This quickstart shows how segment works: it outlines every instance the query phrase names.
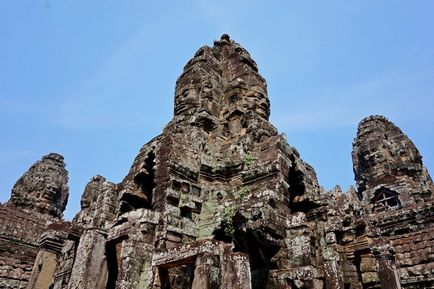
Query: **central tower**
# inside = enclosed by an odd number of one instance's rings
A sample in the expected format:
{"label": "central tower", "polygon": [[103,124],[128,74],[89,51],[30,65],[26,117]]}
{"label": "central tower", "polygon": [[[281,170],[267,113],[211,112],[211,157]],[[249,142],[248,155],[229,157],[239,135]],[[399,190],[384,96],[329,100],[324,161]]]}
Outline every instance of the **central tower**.
{"label": "central tower", "polygon": [[[162,288],[166,289],[201,288],[277,288],[279,282],[284,282],[291,275],[291,279],[304,278],[304,282],[312,287],[321,278],[316,270],[316,254],[311,245],[314,232],[301,222],[321,212],[320,189],[313,169],[301,160],[296,150],[288,145],[286,141],[269,122],[270,108],[265,80],[258,72],[257,66],[247,51],[224,34],[212,47],[205,46],[199,49],[185,67],[176,84],[174,116],[161,134],[142,147],[125,179],[118,185],[111,184],[101,177],[94,178],[86,188],[82,201],[83,208],[74,221],[86,228],[74,254],[79,257],[72,266],[70,262],[60,266],[59,271],[71,271],[69,286],[78,285],[82,288]],[[82,270],[91,263],[101,268],[95,276]],[[298,268],[302,268],[310,277],[297,276]],[[97,253],[103,245],[105,252]]]}

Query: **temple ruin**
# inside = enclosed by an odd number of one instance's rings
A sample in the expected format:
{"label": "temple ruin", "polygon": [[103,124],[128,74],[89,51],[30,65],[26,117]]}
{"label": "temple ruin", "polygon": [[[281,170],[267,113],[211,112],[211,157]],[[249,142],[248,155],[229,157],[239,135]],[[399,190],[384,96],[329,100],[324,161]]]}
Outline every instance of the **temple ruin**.
{"label": "temple ruin", "polygon": [[343,193],[339,187],[327,192],[318,183],[314,169],[302,160],[299,154],[269,121],[270,107],[265,80],[247,51],[225,34],[211,47],[205,45],[195,53],[176,82],[174,116],[162,133],[141,148],[128,173],[121,183],[115,184],[100,176],[93,177],[84,190],[81,201],[81,209],[72,221],[63,221],[62,216],[68,197],[67,174],[63,157],[57,154],[49,154],[35,164],[17,182],[7,203],[0,205],[0,288],[57,289],[266,289],[363,289],[434,288],[434,232],[433,183],[414,144],[399,128],[382,116],[370,116],[360,122],[354,142],[352,155],[356,186]]}

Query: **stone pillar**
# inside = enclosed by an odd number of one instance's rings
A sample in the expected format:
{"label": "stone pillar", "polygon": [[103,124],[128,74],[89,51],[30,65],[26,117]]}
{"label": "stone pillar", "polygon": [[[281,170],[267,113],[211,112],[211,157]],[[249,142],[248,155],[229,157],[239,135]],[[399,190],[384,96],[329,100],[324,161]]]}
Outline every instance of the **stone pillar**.
{"label": "stone pillar", "polygon": [[105,253],[106,235],[104,231],[96,229],[89,229],[91,230],[84,231],[80,239],[74,264],[71,274],[70,282],[67,288],[70,289],[93,289],[98,288],[98,284],[103,283],[100,279],[106,265]]}
{"label": "stone pillar", "polygon": [[205,253],[197,257],[195,265],[194,278],[192,285],[192,289],[216,289],[220,288],[221,282],[221,271],[219,265],[220,265],[219,256],[209,253]]}
{"label": "stone pillar", "polygon": [[325,287],[327,289],[344,289],[344,285],[343,274],[342,269],[339,262],[341,258],[340,255],[336,249],[337,246],[336,241],[336,237],[334,232],[328,232],[326,235],[326,245],[322,249],[323,261],[324,259]]}
{"label": "stone pillar", "polygon": [[327,289],[344,289],[343,274],[341,268],[339,264],[339,254],[331,248],[326,248],[323,252],[324,259],[325,287]]}
{"label": "stone pillar", "polygon": [[119,271],[119,277],[116,283],[116,289],[144,289],[151,288],[153,279],[152,258],[155,248],[151,245],[136,239],[126,239],[122,242],[122,246],[120,254]]}
{"label": "stone pillar", "polygon": [[248,255],[241,253],[228,253],[224,254],[223,273],[223,278],[222,283],[225,289],[237,289],[241,288],[246,289],[251,289],[251,279],[250,264]]}
{"label": "stone pillar", "polygon": [[384,245],[373,247],[373,253],[378,262],[379,268],[378,275],[380,280],[381,288],[384,289],[401,289],[401,286],[398,274],[395,266],[394,255],[394,251],[393,247],[387,244],[388,245]]}
{"label": "stone pillar", "polygon": [[76,240],[66,240],[62,249],[60,256],[57,261],[58,263],[54,276],[53,281],[53,285],[54,283],[53,289],[61,289],[66,287],[66,285],[69,281],[71,275],[71,271],[73,266],[76,252],[76,248],[79,238]]}
{"label": "stone pillar", "polygon": [[302,266],[306,266],[311,265],[314,263],[311,242],[312,233],[312,229],[307,226],[307,222],[305,213],[299,212],[290,216],[288,222],[288,229],[286,234],[285,243],[288,253],[291,257],[288,265],[293,268]]}
{"label": "stone pillar", "polygon": [[148,289],[152,288],[154,276],[156,275],[156,271],[157,270],[152,267],[152,261],[153,253],[155,249],[154,247],[148,244],[144,244],[144,248],[146,252],[143,256],[140,272],[140,276],[138,284],[135,288],[142,289]]}
{"label": "stone pillar", "polygon": [[64,241],[62,237],[51,234],[46,235],[42,236],[40,244],[40,250],[37,255],[29,282],[28,289],[49,289],[53,281],[53,277],[57,266],[57,256],[60,254]]}

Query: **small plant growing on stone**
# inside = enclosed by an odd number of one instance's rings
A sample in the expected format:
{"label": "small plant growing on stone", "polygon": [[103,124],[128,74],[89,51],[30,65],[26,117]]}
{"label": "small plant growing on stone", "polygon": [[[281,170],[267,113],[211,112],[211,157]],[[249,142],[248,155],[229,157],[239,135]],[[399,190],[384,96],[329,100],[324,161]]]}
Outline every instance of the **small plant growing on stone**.
{"label": "small plant growing on stone", "polygon": [[236,195],[237,199],[241,199],[245,197],[246,195],[247,197],[248,192],[248,188],[244,186],[241,186],[239,190],[237,191]]}
{"label": "small plant growing on stone", "polygon": [[226,207],[224,210],[223,219],[222,223],[225,236],[232,239],[235,231],[233,222],[234,212],[232,207]]}
{"label": "small plant growing on stone", "polygon": [[244,163],[246,167],[247,165],[247,168],[251,168],[251,167],[256,159],[257,158],[255,158],[251,155],[250,154],[246,154],[244,158]]}

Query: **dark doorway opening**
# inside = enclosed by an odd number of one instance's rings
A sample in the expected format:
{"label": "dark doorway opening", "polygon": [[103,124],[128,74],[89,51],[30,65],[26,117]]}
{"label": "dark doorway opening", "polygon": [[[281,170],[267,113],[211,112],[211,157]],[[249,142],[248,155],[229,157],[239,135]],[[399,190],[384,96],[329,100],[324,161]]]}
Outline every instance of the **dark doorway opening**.
{"label": "dark doorway opening", "polygon": [[119,269],[121,265],[121,259],[122,243],[123,239],[117,239],[106,244],[106,258],[108,274],[107,281],[106,289],[116,289],[116,283],[118,279],[119,275]]}
{"label": "dark doorway opening", "polygon": [[277,264],[271,259],[276,255],[280,248],[279,246],[269,243],[260,231],[253,231],[248,229],[246,232],[242,231],[236,231],[234,239],[234,244],[235,246],[234,251],[249,254],[251,275],[252,289],[266,289],[269,282],[269,276],[270,270],[277,269]]}
{"label": "dark doorway opening", "polygon": [[172,267],[165,267],[159,268],[159,274],[161,286],[161,289],[191,289],[194,278],[194,272],[195,268],[194,263],[188,263]]}

